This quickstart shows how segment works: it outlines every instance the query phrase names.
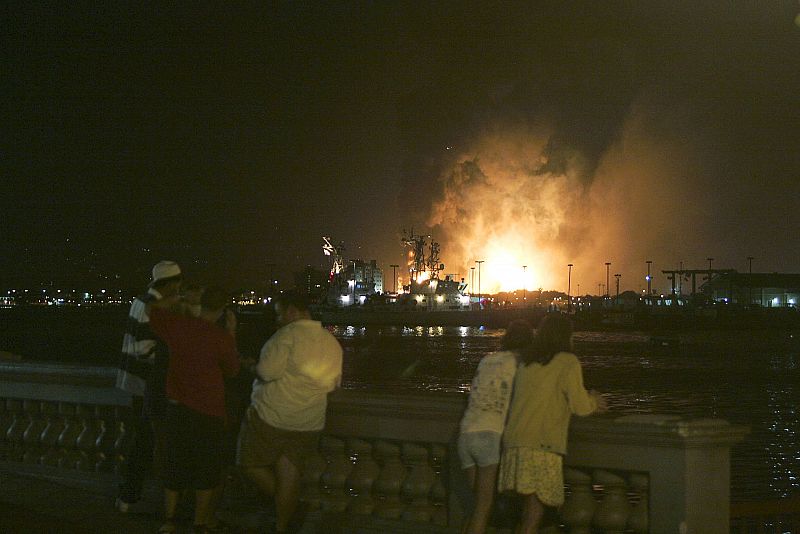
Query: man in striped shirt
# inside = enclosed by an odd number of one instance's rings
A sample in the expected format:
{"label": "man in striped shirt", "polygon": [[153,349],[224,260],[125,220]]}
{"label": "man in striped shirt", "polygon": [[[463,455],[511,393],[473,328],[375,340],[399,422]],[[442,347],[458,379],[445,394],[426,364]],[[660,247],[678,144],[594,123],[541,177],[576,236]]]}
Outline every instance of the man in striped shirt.
{"label": "man in striped shirt", "polygon": [[122,473],[123,478],[116,504],[117,510],[124,513],[129,511],[129,506],[140,499],[145,474],[153,463],[156,440],[155,424],[163,417],[166,403],[165,383],[168,360],[168,351],[165,344],[152,331],[146,311],[147,304],[178,294],[182,279],[181,270],[177,263],[170,261],[161,261],[152,268],[152,280],[147,292],[132,301],[123,342],[121,363],[117,378],[117,387],[122,389],[141,399],[141,412],[134,415],[134,440]]}

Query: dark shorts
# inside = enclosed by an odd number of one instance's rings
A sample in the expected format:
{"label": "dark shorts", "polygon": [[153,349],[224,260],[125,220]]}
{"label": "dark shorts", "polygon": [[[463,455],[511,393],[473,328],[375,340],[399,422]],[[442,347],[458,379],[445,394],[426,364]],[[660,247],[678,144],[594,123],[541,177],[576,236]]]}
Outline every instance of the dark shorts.
{"label": "dark shorts", "polygon": [[238,465],[244,467],[266,467],[273,466],[281,456],[285,456],[298,470],[302,468],[304,460],[316,452],[321,432],[317,431],[306,432],[285,430],[273,427],[262,420],[255,409],[251,405],[247,410],[243,421],[239,437],[237,460]]}
{"label": "dark shorts", "polygon": [[212,489],[220,484],[225,448],[225,428],[223,419],[201,414],[182,405],[169,403],[166,408],[165,427],[165,455],[164,484],[166,488],[173,490],[193,489],[198,490]]}

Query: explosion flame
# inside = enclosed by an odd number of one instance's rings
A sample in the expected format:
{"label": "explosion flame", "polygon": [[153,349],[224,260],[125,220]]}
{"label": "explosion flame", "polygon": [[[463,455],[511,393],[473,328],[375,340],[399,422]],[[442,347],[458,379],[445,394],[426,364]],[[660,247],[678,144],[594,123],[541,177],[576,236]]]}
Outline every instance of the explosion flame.
{"label": "explosion flame", "polygon": [[[462,273],[468,273],[476,260],[484,260],[480,274],[480,290],[484,293],[558,286],[562,270],[561,265],[566,263],[564,237],[576,234],[575,227],[580,227],[582,188],[579,177],[581,162],[577,155],[568,163],[566,172],[554,172],[552,163],[546,156],[547,138],[529,132],[507,131],[503,134],[486,137],[468,153],[463,155],[440,177],[442,196],[433,206],[428,225],[439,227],[450,264],[449,271],[454,267]],[[478,292],[478,274],[474,273],[472,293]]]}

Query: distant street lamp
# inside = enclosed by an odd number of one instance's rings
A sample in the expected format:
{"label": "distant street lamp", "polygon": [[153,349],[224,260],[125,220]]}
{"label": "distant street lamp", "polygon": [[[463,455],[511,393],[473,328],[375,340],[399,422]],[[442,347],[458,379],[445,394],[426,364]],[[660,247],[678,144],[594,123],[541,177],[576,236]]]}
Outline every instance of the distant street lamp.
{"label": "distant street lamp", "polygon": [[389,266],[393,268],[393,290],[396,295],[397,293],[397,286],[396,269],[400,266],[397,264],[392,264]]}
{"label": "distant street lamp", "polygon": [[[748,306],[752,305],[752,280],[748,280]],[[752,275],[752,261],[755,257],[749,256],[747,258],[749,265],[749,274]]]}
{"label": "distant street lamp", "polygon": [[752,274],[752,262],[754,258],[755,257],[749,256],[748,255],[747,259],[749,263],[749,274]]}
{"label": "distant street lamp", "polygon": [[609,297],[608,291],[609,292],[610,291],[609,280],[609,271],[611,263],[609,262],[605,262],[607,272],[606,283],[606,287],[605,285],[606,290],[605,297]]}
{"label": "distant street lamp", "polygon": [[480,272],[481,264],[485,262],[485,260],[476,260],[475,264],[476,263],[478,267],[478,299],[479,309],[481,306],[481,277]]}
{"label": "distant street lamp", "polygon": [[571,311],[571,272],[573,265],[571,262],[569,265],[568,263],[568,291],[567,295],[568,299],[568,311]]}
{"label": "distant street lamp", "polygon": [[526,298],[526,288],[527,284],[526,279],[526,273],[527,265],[523,265],[523,305],[525,304]]}
{"label": "distant street lamp", "polygon": [[616,303],[618,306],[619,302],[619,294],[620,282],[621,274],[618,273],[614,275],[616,279]]}
{"label": "distant street lamp", "polygon": [[472,294],[474,290],[475,284],[475,267],[470,267],[470,277],[471,275],[470,282],[470,293]]}
{"label": "distant street lamp", "polygon": [[647,267],[647,274],[646,278],[647,282],[647,294],[649,295],[652,293],[651,288],[651,283],[652,279],[651,274],[651,268],[652,260],[648,260],[646,261]]}
{"label": "distant street lamp", "polygon": [[712,276],[712,263],[714,259],[713,257],[712,257],[707,258],[707,259],[709,263],[708,272],[708,278],[707,276],[708,281],[710,281]]}

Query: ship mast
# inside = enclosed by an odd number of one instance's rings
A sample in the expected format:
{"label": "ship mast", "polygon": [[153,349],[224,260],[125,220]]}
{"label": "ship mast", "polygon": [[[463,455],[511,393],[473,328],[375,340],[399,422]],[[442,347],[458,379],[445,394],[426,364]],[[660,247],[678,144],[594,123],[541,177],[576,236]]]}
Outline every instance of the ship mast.
{"label": "ship mast", "polygon": [[401,241],[405,246],[410,248],[410,253],[409,269],[411,282],[416,282],[422,273],[426,271],[427,263],[425,259],[425,254],[426,238],[431,236],[415,235],[412,227],[410,234],[407,235],[404,229]]}
{"label": "ship mast", "polygon": [[444,264],[440,264],[440,243],[431,240],[428,257],[426,264],[429,271],[431,279],[439,279],[439,272],[444,268]]}

